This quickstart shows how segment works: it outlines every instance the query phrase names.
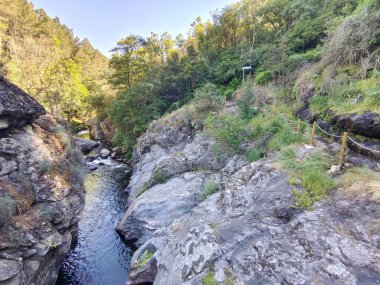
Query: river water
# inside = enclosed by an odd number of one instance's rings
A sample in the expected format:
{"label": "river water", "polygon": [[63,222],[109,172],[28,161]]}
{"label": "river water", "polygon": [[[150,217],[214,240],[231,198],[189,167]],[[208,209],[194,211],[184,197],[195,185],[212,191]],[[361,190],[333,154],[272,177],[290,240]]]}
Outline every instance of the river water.
{"label": "river water", "polygon": [[[132,250],[122,241],[114,229],[117,223],[125,212],[127,203],[127,198],[124,191],[126,185],[125,176],[126,169],[124,165],[115,163],[110,160],[102,160],[105,165],[99,166],[97,170],[86,174],[84,184],[86,192],[86,203],[79,226],[78,246],[70,252],[65,262],[62,266],[56,285],[72,285],[76,284],[91,285],[120,285],[125,284],[132,254]],[[99,161],[94,162],[95,166]]]}

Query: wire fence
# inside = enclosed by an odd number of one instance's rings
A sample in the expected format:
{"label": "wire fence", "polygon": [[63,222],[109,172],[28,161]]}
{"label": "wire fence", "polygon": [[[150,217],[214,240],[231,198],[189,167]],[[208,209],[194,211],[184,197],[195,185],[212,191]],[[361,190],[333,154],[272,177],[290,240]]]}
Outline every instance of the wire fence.
{"label": "wire fence", "polygon": [[[348,140],[352,145],[369,153],[375,154],[376,157],[379,158],[380,152],[380,150],[373,149],[364,145],[353,138],[351,136],[347,135],[347,131],[343,135],[339,135],[331,133],[321,127],[317,121],[313,125],[308,123],[301,120],[295,121],[288,118],[287,118],[285,114],[278,112],[276,112],[275,105],[271,105],[263,101],[259,98],[258,97],[259,102],[263,105],[265,106],[272,107],[272,111],[273,115],[277,114],[289,123],[294,125],[297,126],[297,130],[299,133],[299,124],[301,124],[307,127],[307,131],[306,132],[309,137],[311,134],[311,143],[314,139],[315,129],[314,130],[310,132],[310,131],[313,127],[318,129],[319,130],[324,134],[327,136],[344,141],[346,145],[346,139]],[[343,145],[342,143],[342,147],[343,149],[347,146]],[[345,134],[346,134],[346,138],[344,139]],[[304,131],[302,134],[305,135]]]}

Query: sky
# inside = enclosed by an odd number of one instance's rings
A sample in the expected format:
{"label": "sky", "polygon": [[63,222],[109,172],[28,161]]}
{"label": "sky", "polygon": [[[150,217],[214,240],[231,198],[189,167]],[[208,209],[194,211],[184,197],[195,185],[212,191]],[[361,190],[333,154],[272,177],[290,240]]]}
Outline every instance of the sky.
{"label": "sky", "polygon": [[181,33],[186,35],[192,22],[199,16],[204,20],[211,18],[210,12],[224,7],[236,1],[232,0],[147,0],[143,1],[131,0],[30,0],[36,8],[43,8],[51,18],[59,17],[61,22],[73,30],[75,36],[77,36],[81,39],[88,38],[94,47],[98,49],[104,54],[108,56],[110,55],[109,51],[116,46],[116,42],[125,37],[131,34],[135,34],[143,36],[147,36],[152,32],[160,34],[166,31],[174,37]]}

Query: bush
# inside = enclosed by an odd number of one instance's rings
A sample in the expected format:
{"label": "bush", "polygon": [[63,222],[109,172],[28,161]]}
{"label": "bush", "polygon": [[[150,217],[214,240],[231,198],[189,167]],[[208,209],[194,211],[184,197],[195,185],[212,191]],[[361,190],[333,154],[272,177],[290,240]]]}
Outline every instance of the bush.
{"label": "bush", "polygon": [[232,154],[238,153],[242,151],[241,143],[247,138],[246,124],[241,118],[224,113],[218,115],[213,115],[208,117],[205,123],[205,127],[208,132],[225,148],[227,148],[227,151]]}
{"label": "bush", "polygon": [[252,149],[248,151],[246,155],[247,160],[251,163],[256,161],[262,158],[263,154],[263,152],[259,149]]}
{"label": "bush", "polygon": [[273,78],[272,73],[269,71],[265,71],[261,72],[257,72],[255,78],[255,82],[259,85],[264,85],[271,81]]}
{"label": "bush", "polygon": [[224,95],[225,96],[227,100],[231,100],[232,99],[235,92],[235,91],[236,90],[232,89],[229,88],[225,90]]}
{"label": "bush", "polygon": [[212,180],[213,181],[208,181],[205,186],[203,190],[201,191],[200,196],[201,201],[203,201],[207,199],[207,197],[215,193],[219,190],[219,185],[216,181]]}
{"label": "bush", "polygon": [[65,128],[61,126],[55,128],[55,134],[58,139],[65,148],[68,148],[70,145],[71,141],[69,136]]}
{"label": "bush", "polygon": [[209,272],[204,278],[203,276],[202,283],[204,285],[215,285],[219,284],[215,281],[215,273],[213,272]]}
{"label": "bush", "polygon": [[48,172],[52,166],[52,162],[48,159],[42,159],[37,162],[36,167],[37,172],[41,175]]}
{"label": "bush", "polygon": [[269,148],[278,150],[296,143],[302,143],[304,140],[302,136],[295,133],[290,129],[286,127],[279,132],[270,140],[268,144]]}
{"label": "bush", "polygon": [[318,96],[312,96],[314,97],[310,98],[309,103],[311,111],[314,114],[318,114],[322,113],[326,111],[328,107],[328,97],[326,96],[316,95]]}
{"label": "bush", "polygon": [[242,89],[241,90],[242,92],[241,97],[237,102],[240,111],[240,115],[244,120],[248,120],[254,117],[260,111],[253,105],[255,105],[256,97],[255,99],[254,92],[253,83],[251,80],[247,80],[244,84]]}
{"label": "bush", "polygon": [[168,177],[167,176],[166,172],[164,170],[160,169],[156,169],[153,174],[153,175],[154,182],[161,184],[165,183]]}
{"label": "bush", "polygon": [[219,90],[217,86],[211,83],[207,83],[207,84],[200,88],[195,91],[194,99],[195,107],[196,112],[201,115],[206,115],[210,112],[216,111],[222,108],[224,101],[224,97],[221,95]]}
{"label": "bush", "polygon": [[0,192],[0,228],[8,225],[12,216],[16,213],[16,210],[17,204],[13,197],[7,193],[3,192]]}
{"label": "bush", "polygon": [[314,154],[299,162],[295,161],[295,154],[294,150],[289,148],[282,151],[280,156],[282,161],[282,165],[291,170],[291,179],[293,184],[299,184],[303,187],[303,191],[295,190],[292,192],[295,197],[295,203],[294,207],[297,208],[311,209],[314,203],[319,201],[325,197],[329,191],[335,188],[335,183],[331,176],[327,172],[330,163],[327,157],[323,156],[320,154]]}
{"label": "bush", "polygon": [[154,251],[153,251],[149,249],[146,250],[142,253],[138,259],[138,261],[137,262],[139,267],[142,267],[150,261],[154,254]]}

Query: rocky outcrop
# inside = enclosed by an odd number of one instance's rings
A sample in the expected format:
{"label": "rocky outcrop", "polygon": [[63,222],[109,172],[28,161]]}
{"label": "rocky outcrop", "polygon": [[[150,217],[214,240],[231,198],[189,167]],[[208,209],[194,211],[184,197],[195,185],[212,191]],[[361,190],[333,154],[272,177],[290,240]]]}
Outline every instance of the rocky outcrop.
{"label": "rocky outcrop", "polygon": [[0,77],[0,125],[1,125],[0,129],[11,126],[20,127],[26,125],[45,113],[44,108],[35,100],[19,88],[4,79],[5,78]]}
{"label": "rocky outcrop", "polygon": [[[380,211],[377,202],[364,195],[355,200],[346,195],[343,189],[337,191],[326,200],[315,205],[312,211],[294,210],[293,186],[288,183],[289,176],[277,168],[271,158],[248,164],[244,157],[215,154],[213,141],[207,135],[197,132],[198,128],[190,123],[173,123],[161,121],[153,124],[148,132],[139,140],[134,152],[135,164],[131,182],[127,189],[130,194],[131,205],[118,226],[118,231],[130,242],[139,247],[133,256],[127,284],[201,284],[204,277],[209,273],[220,284],[375,284],[380,277],[379,225]],[[302,147],[296,152],[306,156],[314,152],[315,148]],[[210,191],[210,185],[218,185],[219,192]]]}
{"label": "rocky outcrop", "polygon": [[1,116],[9,121],[9,127],[0,131],[0,284],[54,284],[57,277],[60,266],[69,250],[73,239],[76,235],[77,225],[84,203],[84,196],[81,177],[81,158],[64,126],[47,116],[37,117],[45,113],[44,109],[37,102],[15,86],[3,80],[0,83]]}
{"label": "rocky outcrop", "polygon": [[76,147],[81,150],[81,151],[83,154],[87,154],[93,150],[95,148],[99,146],[99,143],[95,141],[87,139],[79,138],[75,137],[74,139],[76,144]]}
{"label": "rocky outcrop", "polygon": [[334,123],[340,128],[352,133],[364,136],[370,138],[380,139],[380,115],[375,113],[366,113],[362,114],[346,115],[339,116],[334,119]]}
{"label": "rocky outcrop", "polygon": [[91,138],[98,141],[104,141],[110,144],[115,133],[115,130],[112,125],[109,119],[105,119],[105,120],[100,122],[96,119],[90,119],[92,120],[88,120],[85,124],[89,129]]}

